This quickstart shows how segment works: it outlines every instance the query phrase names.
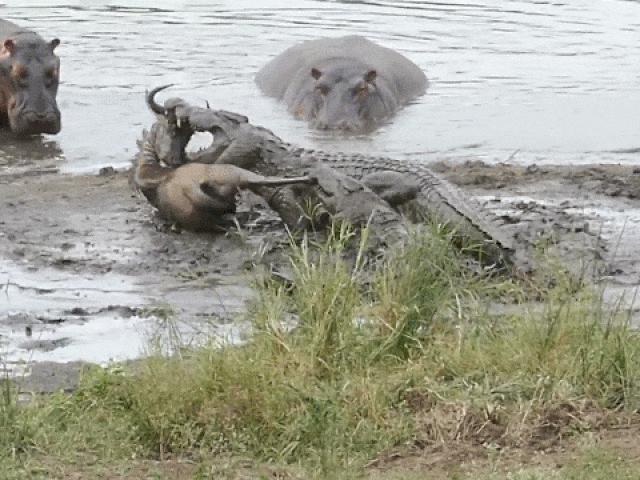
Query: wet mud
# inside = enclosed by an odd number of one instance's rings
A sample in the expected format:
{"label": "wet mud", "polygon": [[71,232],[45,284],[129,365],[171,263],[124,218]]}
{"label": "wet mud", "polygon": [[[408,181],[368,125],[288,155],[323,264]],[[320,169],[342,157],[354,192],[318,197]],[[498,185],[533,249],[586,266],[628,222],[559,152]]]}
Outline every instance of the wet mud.
{"label": "wet mud", "polygon": [[[45,391],[70,388],[82,362],[102,363],[136,358],[144,354],[150,339],[177,334],[187,343],[213,334],[226,341],[237,341],[243,334],[242,312],[252,295],[252,283],[257,273],[278,267],[287,239],[279,222],[255,197],[244,197],[237,215],[240,228],[231,223],[226,232],[217,234],[178,232],[157,217],[149,203],[131,189],[127,172],[104,169],[101,175],[62,175],[54,172],[17,174],[14,170],[0,175],[0,353],[4,369],[21,378],[26,390]],[[640,232],[640,173],[628,166],[610,165],[526,167],[506,164],[490,165],[480,162],[455,163],[439,162],[432,167],[465,191],[495,216],[502,229],[512,230],[520,245],[547,242],[562,261],[575,267],[583,261],[596,281],[605,283],[612,302],[622,294],[635,313],[640,305],[633,305],[633,293],[640,277],[640,256],[634,246]]]}
{"label": "wet mud", "polygon": [[[445,175],[449,180],[458,185],[464,187],[508,192],[528,184],[539,184],[543,182],[555,182],[571,187],[573,193],[578,193],[576,200],[587,199],[594,194],[627,199],[640,199],[640,168],[632,165],[611,164],[591,165],[525,165],[505,163],[491,164],[481,161],[453,162],[441,161],[430,164],[434,170]],[[557,191],[556,195],[561,195],[563,191]]]}
{"label": "wet mud", "polygon": [[640,324],[640,301],[636,298],[637,288],[640,283],[640,254],[637,248],[637,239],[640,235],[640,169],[634,166],[611,164],[567,166],[561,165],[539,165],[489,164],[479,161],[452,163],[444,161],[431,164],[432,168],[465,190],[486,210],[492,212],[503,229],[512,231],[518,240],[519,247],[524,249],[528,245],[528,256],[540,250],[531,246],[547,247],[546,252],[575,273],[579,273],[602,286],[604,297],[610,304],[630,307],[630,316],[635,324]]}
{"label": "wet mud", "polygon": [[127,173],[105,170],[105,175],[89,176],[42,175],[0,176],[0,357],[2,368],[14,375],[29,374],[35,361],[70,362],[84,361],[100,363],[135,358],[143,354],[150,339],[180,332],[180,341],[188,343],[202,336],[214,335],[226,341],[237,341],[242,329],[237,321],[252,293],[251,283],[254,272],[279,244],[269,236],[277,229],[258,207],[250,205],[238,214],[244,226],[240,231],[232,225],[226,233],[211,235],[175,231],[158,218],[145,200],[131,190]]}

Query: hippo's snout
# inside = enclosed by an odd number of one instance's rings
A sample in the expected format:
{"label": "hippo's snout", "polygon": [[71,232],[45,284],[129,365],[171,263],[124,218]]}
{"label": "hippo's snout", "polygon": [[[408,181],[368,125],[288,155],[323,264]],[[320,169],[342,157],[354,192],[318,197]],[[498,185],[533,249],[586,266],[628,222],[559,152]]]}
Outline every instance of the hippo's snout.
{"label": "hippo's snout", "polygon": [[357,119],[344,119],[329,121],[321,118],[311,119],[311,126],[317,129],[330,131],[331,130],[338,130],[346,132],[360,132],[367,129],[365,123],[356,118]]}
{"label": "hippo's snout", "polygon": [[61,128],[61,124],[60,113],[57,111],[37,112],[33,111],[29,111],[25,112],[22,112],[18,118],[13,122],[12,129],[16,134],[23,135],[46,134],[56,134],[60,132]]}
{"label": "hippo's snout", "polygon": [[25,121],[29,123],[34,123],[43,122],[51,118],[51,114],[38,112],[28,112],[23,115]]}

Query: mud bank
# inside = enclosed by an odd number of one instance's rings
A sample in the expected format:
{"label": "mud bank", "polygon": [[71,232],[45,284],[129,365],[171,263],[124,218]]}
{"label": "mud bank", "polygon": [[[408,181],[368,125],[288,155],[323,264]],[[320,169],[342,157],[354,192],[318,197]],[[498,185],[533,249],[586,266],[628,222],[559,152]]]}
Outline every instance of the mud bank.
{"label": "mud bank", "polygon": [[[226,233],[214,235],[175,232],[155,216],[151,207],[130,188],[127,173],[106,170],[102,176],[66,176],[51,172],[0,175],[0,346],[7,368],[14,373],[31,373],[25,388],[43,391],[72,386],[80,360],[101,363],[140,357],[149,338],[179,333],[181,341],[196,341],[202,333],[236,341],[243,329],[238,317],[252,293],[251,282],[256,270],[268,269],[277,262],[286,239],[278,222],[264,206],[246,197],[238,213],[241,229],[231,226]],[[610,165],[580,167],[492,165],[476,162],[450,164],[442,162],[432,166],[495,214],[502,228],[513,230],[521,244],[543,240],[557,242],[557,250],[562,259],[573,264],[588,256],[601,260],[596,279],[606,282],[612,299],[624,292],[629,300],[640,276],[640,255],[634,247],[640,231],[640,176],[630,167]],[[179,325],[168,324],[168,317],[181,319]]]}
{"label": "mud bank", "polygon": [[640,254],[637,248],[637,239],[640,235],[640,169],[634,166],[611,164],[570,166],[554,165],[538,165],[489,164],[479,161],[461,163],[440,162],[432,164],[432,168],[465,190],[486,209],[493,212],[504,229],[512,230],[518,238],[529,243],[538,241],[557,243],[552,250],[563,262],[576,270],[583,269],[604,287],[605,298],[614,304],[620,300],[622,305],[629,306],[634,324],[640,324],[640,301],[635,297],[640,280]]}
{"label": "mud bank", "polygon": [[625,165],[611,164],[566,166],[562,165],[547,165],[539,166],[534,164],[526,166],[506,163],[490,164],[480,161],[470,161],[462,163],[454,163],[444,161],[430,164],[434,170],[443,174],[451,181],[459,186],[471,188],[475,187],[486,190],[495,190],[508,192],[525,184],[538,184],[542,182],[554,182],[571,187],[579,192],[577,199],[585,199],[594,194],[631,199],[640,199],[640,167]]}
{"label": "mud bank", "polygon": [[640,256],[636,251],[634,239],[640,232],[640,168],[631,166],[610,164],[573,166],[550,166],[499,164],[488,164],[476,161],[459,164],[440,162],[432,164],[432,168],[462,188],[495,213],[506,228],[511,224],[519,233],[528,229],[521,223],[527,223],[541,235],[550,232],[579,232],[583,230],[604,240],[603,255],[609,271],[618,276],[620,281],[627,277],[637,283],[640,270],[638,263]]}
{"label": "mud bank", "polygon": [[215,335],[225,340],[236,341],[242,330],[236,319],[252,293],[248,269],[268,255],[274,245],[269,243],[270,220],[262,218],[260,212],[240,211],[242,222],[257,231],[254,235],[232,229],[227,234],[207,235],[175,232],[156,218],[150,206],[136,195],[129,186],[127,174],[123,172],[100,176],[66,176],[54,174],[0,177],[0,358],[12,373],[30,372],[32,362],[46,361],[63,362],[88,361],[102,363],[139,357],[149,339],[179,333],[181,342],[197,341],[200,336]]}

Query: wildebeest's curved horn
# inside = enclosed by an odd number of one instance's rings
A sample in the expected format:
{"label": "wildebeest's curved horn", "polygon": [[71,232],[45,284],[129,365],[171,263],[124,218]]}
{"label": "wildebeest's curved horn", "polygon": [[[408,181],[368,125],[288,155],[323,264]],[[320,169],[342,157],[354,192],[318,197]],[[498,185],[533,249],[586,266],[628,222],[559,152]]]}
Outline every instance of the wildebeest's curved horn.
{"label": "wildebeest's curved horn", "polygon": [[156,103],[154,98],[157,93],[169,87],[173,86],[173,84],[169,84],[161,86],[155,88],[150,91],[146,92],[146,102],[149,108],[155,113],[161,115],[165,115],[165,109]]}

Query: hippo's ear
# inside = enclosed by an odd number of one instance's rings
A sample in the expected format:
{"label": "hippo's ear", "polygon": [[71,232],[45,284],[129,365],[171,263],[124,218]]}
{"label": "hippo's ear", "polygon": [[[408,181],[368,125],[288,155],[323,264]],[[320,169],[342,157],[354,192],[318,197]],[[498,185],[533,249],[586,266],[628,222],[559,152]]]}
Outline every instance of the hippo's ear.
{"label": "hippo's ear", "polygon": [[314,68],[311,69],[311,75],[313,78],[317,80],[322,76],[322,72],[318,69],[314,67]]}
{"label": "hippo's ear", "polygon": [[50,45],[51,50],[54,51],[56,47],[60,44],[60,40],[57,38],[53,38],[55,39],[51,40]]}
{"label": "hippo's ear", "polygon": [[9,38],[5,40],[3,46],[5,51],[7,51],[10,55],[14,53],[16,48],[15,41]]}
{"label": "hippo's ear", "polygon": [[370,70],[364,75],[364,79],[367,83],[371,83],[376,79],[377,75],[377,74],[376,70]]}

